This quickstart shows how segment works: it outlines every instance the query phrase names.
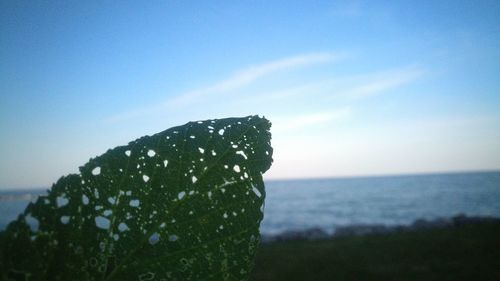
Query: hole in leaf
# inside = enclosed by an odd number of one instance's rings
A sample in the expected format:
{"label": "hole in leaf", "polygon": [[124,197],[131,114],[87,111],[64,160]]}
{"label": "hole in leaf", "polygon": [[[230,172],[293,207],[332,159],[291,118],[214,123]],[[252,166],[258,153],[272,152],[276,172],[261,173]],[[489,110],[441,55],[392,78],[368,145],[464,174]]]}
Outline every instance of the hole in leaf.
{"label": "hole in leaf", "polygon": [[186,192],[182,191],[180,193],[179,191],[178,198],[180,201],[186,194]]}
{"label": "hole in leaf", "polygon": [[150,149],[151,150],[148,150],[147,154],[149,157],[153,157],[157,154],[156,153],[155,151]]}
{"label": "hole in leaf", "polygon": [[84,205],[88,205],[89,203],[89,199],[86,195],[82,195],[82,202]]}
{"label": "hole in leaf", "polygon": [[143,176],[143,180],[144,182],[148,182],[150,178],[148,177],[150,176],[144,175]]}
{"label": "hole in leaf", "polygon": [[224,134],[225,130],[224,129],[220,129],[218,132],[218,134],[222,136]]}
{"label": "hole in leaf", "polygon": [[245,151],[239,150],[241,151],[237,151],[236,154],[238,154],[244,157],[244,159],[248,159],[247,155],[243,152]]}
{"label": "hole in leaf", "polygon": [[131,153],[131,151],[130,150],[126,150],[125,153],[126,156],[130,157]]}
{"label": "hole in leaf", "polygon": [[252,190],[257,196],[258,197],[260,198],[262,195],[258,189],[254,186],[252,186]]}
{"label": "hole in leaf", "polygon": [[154,245],[158,243],[159,241],[160,234],[159,236],[159,234],[155,232],[156,233],[154,233],[150,236],[148,240],[149,244]]}
{"label": "hole in leaf", "polygon": [[61,223],[64,224],[68,224],[70,220],[70,217],[68,216],[62,216],[60,219]]}
{"label": "hole in leaf", "polygon": [[129,205],[132,207],[139,207],[140,203],[140,200],[136,199],[132,199],[134,200],[130,200]]}
{"label": "hole in leaf", "polygon": [[123,232],[127,230],[129,230],[129,228],[126,223],[122,222],[118,225],[118,230],[121,232]]}
{"label": "hole in leaf", "polygon": [[58,207],[62,207],[68,204],[69,202],[70,201],[66,198],[62,196],[58,196],[56,199],[57,208]]}
{"label": "hole in leaf", "polygon": [[105,229],[109,229],[110,225],[110,220],[102,216],[97,216],[95,219],[95,223],[98,228]]}
{"label": "hole in leaf", "polygon": [[238,173],[241,171],[239,165],[234,165],[233,170]]}
{"label": "hole in leaf", "polygon": [[92,170],[92,174],[96,176],[100,174],[101,172],[101,167],[96,167]]}
{"label": "hole in leaf", "polygon": [[30,215],[32,214],[28,214],[25,218],[26,223],[28,224],[32,232],[37,232],[39,228],[39,223],[38,219],[37,219]]}

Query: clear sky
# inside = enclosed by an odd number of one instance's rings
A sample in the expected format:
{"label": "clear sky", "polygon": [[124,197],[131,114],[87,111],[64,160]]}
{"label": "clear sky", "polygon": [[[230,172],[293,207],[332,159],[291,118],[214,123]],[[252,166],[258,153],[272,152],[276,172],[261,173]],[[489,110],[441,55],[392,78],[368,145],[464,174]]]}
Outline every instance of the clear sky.
{"label": "clear sky", "polygon": [[193,120],[257,114],[266,116],[273,124],[274,165],[266,175],[268,179],[500,169],[500,1],[161,1],[26,1],[2,0],[0,6],[0,188],[46,187],[63,175],[74,172],[90,158],[142,136]]}

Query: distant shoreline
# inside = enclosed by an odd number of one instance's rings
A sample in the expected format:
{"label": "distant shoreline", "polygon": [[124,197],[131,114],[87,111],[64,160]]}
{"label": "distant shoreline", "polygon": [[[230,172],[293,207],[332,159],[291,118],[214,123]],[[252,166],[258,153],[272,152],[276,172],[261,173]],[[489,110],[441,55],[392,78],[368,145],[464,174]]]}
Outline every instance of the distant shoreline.
{"label": "distant shoreline", "polygon": [[459,214],[450,218],[441,218],[430,220],[422,219],[418,219],[409,225],[398,225],[390,226],[382,224],[355,224],[337,227],[334,232],[330,234],[320,228],[313,228],[302,230],[290,230],[274,235],[261,234],[261,243],[268,243],[291,241],[308,241],[325,240],[342,237],[354,237],[370,235],[381,235],[404,232],[413,232],[422,230],[441,229],[459,227],[467,225],[472,225],[484,223],[500,223],[500,217],[480,216],[468,216],[464,214]]}
{"label": "distant shoreline", "polygon": [[435,176],[452,175],[458,175],[463,174],[467,175],[474,174],[500,174],[500,170],[491,169],[493,170],[476,170],[454,171],[446,171],[424,172],[404,173],[406,172],[401,173],[375,174],[345,175],[327,176],[308,177],[304,177],[278,178],[265,178],[264,181],[267,182],[281,182],[292,181],[329,180],[336,180],[363,179],[380,178],[403,177]]}
{"label": "distant shoreline", "polygon": [[46,194],[46,189],[31,189],[29,190],[5,190],[0,191],[0,202],[3,201],[29,201],[36,200],[37,197],[43,194]]}
{"label": "distant shoreline", "polygon": [[10,194],[29,193],[35,193],[40,194],[45,192],[48,190],[50,190],[50,188],[46,187],[41,187],[37,188],[20,188],[18,189],[14,188],[4,189],[0,189],[0,194]]}

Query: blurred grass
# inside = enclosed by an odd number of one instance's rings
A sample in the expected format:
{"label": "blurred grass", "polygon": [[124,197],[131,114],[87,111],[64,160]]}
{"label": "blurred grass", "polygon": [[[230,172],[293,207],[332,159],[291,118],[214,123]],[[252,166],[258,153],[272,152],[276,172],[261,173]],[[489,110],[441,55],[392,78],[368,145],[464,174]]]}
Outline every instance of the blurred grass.
{"label": "blurred grass", "polygon": [[500,280],[500,222],[484,222],[480,223],[439,229],[420,230],[413,232],[401,232],[382,235],[371,235],[360,237],[346,237],[317,241],[295,241],[277,242],[261,245],[257,255],[256,264],[250,281],[275,281],[284,280],[288,281],[359,280]]}

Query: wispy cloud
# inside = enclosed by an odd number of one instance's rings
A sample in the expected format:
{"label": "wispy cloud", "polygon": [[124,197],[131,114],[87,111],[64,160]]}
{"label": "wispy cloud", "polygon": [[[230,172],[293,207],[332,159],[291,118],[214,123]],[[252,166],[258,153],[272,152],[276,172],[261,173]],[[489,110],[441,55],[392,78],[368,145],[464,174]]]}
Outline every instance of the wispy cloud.
{"label": "wispy cloud", "polygon": [[[109,117],[104,122],[114,123],[140,117],[151,116],[167,111],[172,114],[181,108],[196,108],[196,106],[214,104],[210,101],[224,97],[225,104],[230,104],[237,108],[253,108],[263,112],[275,112],[277,107],[284,109],[294,107],[301,103],[308,104],[315,100],[320,100],[333,106],[338,102],[349,103],[353,106],[356,100],[367,98],[385,93],[415,81],[426,73],[422,67],[410,66],[371,73],[336,77],[331,77],[325,80],[313,80],[306,83],[275,90],[265,91],[259,93],[245,94],[245,90],[260,79],[284,70],[295,69],[331,62],[346,57],[346,54],[324,53],[310,53],[277,60],[249,67],[236,72],[228,78],[199,89],[183,93],[166,101],[143,107]],[[340,112],[323,112],[312,114],[301,115],[283,123],[282,130],[287,131],[332,120],[350,114],[350,107]],[[224,95],[224,93],[237,93],[230,96]]]}
{"label": "wispy cloud", "polygon": [[248,85],[263,77],[273,74],[280,71],[308,66],[317,64],[326,63],[339,59],[345,55],[330,53],[310,53],[312,54],[307,54],[295,56],[273,61],[254,66],[238,71],[226,79],[205,87],[188,92],[187,92],[167,101],[170,104],[185,104],[200,100],[202,98],[213,94],[222,93],[235,90]]}
{"label": "wispy cloud", "polygon": [[350,116],[352,111],[350,107],[345,107],[332,111],[322,112],[318,112],[307,114],[295,116],[281,117],[273,118],[273,131],[278,132],[293,131],[303,129],[307,127],[318,125],[331,122],[340,120],[346,118]]}
{"label": "wispy cloud", "polygon": [[342,91],[341,95],[349,98],[358,99],[370,97],[399,87],[412,82],[423,76],[426,73],[423,69],[415,67],[409,67],[411,68],[406,68],[388,71],[374,75],[371,77],[361,82],[354,85],[346,90]]}
{"label": "wispy cloud", "polygon": [[163,102],[157,103],[154,105],[134,109],[127,112],[116,114],[104,120],[106,123],[114,123],[162,111],[204,101],[215,95],[237,90],[250,85],[260,79],[271,75],[281,71],[328,63],[347,57],[345,53],[320,52],[318,53],[311,53],[293,56],[264,63],[248,67],[237,71],[228,78],[207,86],[180,94]]}
{"label": "wispy cloud", "polygon": [[241,97],[239,100],[240,103],[245,104],[258,104],[274,102],[280,102],[300,99],[301,98],[307,95],[314,95],[316,96],[325,92],[326,91],[331,91],[331,82],[327,81],[314,81],[314,82],[287,87],[269,91],[257,92],[249,96]]}
{"label": "wispy cloud", "polygon": [[370,73],[344,76],[330,77],[324,80],[315,80],[311,82],[281,89],[258,93],[248,96],[239,98],[239,102],[243,104],[263,104],[271,102],[280,102],[280,104],[286,104],[292,101],[302,100],[307,103],[313,96],[315,100],[322,100],[329,103],[336,101],[351,102],[357,100],[376,96],[413,82],[425,75],[427,73],[422,67],[409,66],[396,69],[392,69]]}

